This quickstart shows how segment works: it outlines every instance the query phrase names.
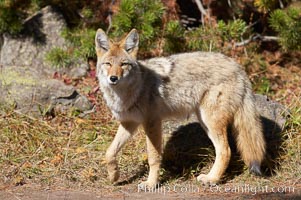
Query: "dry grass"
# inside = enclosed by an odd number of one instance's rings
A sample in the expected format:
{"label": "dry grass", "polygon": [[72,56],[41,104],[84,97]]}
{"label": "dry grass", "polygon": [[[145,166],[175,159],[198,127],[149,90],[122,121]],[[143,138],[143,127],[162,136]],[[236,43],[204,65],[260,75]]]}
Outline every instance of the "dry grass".
{"label": "dry grass", "polygon": [[[110,185],[106,178],[106,172],[103,160],[104,153],[112,139],[118,123],[103,121],[97,117],[86,119],[61,115],[52,120],[42,120],[19,114],[8,110],[0,115],[0,126],[1,130],[0,139],[0,182],[3,186],[20,185],[34,183],[49,187],[96,188]],[[301,164],[301,144],[300,97],[296,97],[295,101],[290,106],[292,114],[287,124],[287,128],[282,134],[283,142],[281,147],[283,151],[277,161],[279,167],[271,177],[261,178],[251,176],[239,160],[238,156],[234,156],[234,160],[231,164],[231,168],[225,177],[226,183],[242,183],[246,181],[251,184],[262,185],[288,184],[293,185],[300,184],[301,173],[299,168]],[[189,148],[189,152],[183,147],[174,151],[170,146],[165,157],[166,161],[161,171],[163,181],[168,184],[193,181],[196,174],[209,170],[214,158],[214,149],[211,145],[198,148]],[[147,157],[145,151],[145,137],[142,131],[139,131],[120,153],[119,160],[121,172],[121,180],[125,180],[129,183],[137,183],[146,175],[147,167]],[[175,140],[173,144],[178,145]]]}
{"label": "dry grass", "polygon": [[291,110],[291,115],[287,122],[286,126],[286,130],[282,133],[283,143],[282,148],[284,153],[281,156],[278,161],[281,167],[277,172],[277,176],[279,179],[279,181],[282,181],[291,179],[292,182],[301,184],[301,172],[300,168],[301,164],[301,93],[295,97],[289,106]]}
{"label": "dry grass", "polygon": [[73,117],[59,116],[55,122],[49,121],[45,121],[16,113],[12,111],[1,116],[0,121],[1,132],[0,139],[0,152],[1,156],[0,160],[1,178],[1,182],[17,185],[33,182],[47,184],[60,183],[64,184],[79,183],[83,183],[87,180],[91,181],[106,182],[104,176],[98,176],[104,174],[102,160],[103,153],[112,137],[112,134],[115,130],[116,124],[104,124],[97,120],[81,119]]}

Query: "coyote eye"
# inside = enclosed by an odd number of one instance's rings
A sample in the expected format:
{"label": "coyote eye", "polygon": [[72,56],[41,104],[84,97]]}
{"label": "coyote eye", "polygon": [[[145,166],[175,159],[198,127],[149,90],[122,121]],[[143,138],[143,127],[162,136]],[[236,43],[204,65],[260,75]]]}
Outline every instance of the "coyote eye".
{"label": "coyote eye", "polygon": [[131,66],[131,63],[127,62],[123,62],[122,64],[121,62],[121,67],[126,67]]}
{"label": "coyote eye", "polygon": [[126,66],[130,64],[126,62],[125,62],[120,64],[122,65],[120,66]]}
{"label": "coyote eye", "polygon": [[121,63],[121,68],[125,70],[127,70],[131,69],[131,64],[127,62],[123,62],[125,63]]}
{"label": "coyote eye", "polygon": [[109,62],[105,62],[101,64],[111,66],[111,63]]}

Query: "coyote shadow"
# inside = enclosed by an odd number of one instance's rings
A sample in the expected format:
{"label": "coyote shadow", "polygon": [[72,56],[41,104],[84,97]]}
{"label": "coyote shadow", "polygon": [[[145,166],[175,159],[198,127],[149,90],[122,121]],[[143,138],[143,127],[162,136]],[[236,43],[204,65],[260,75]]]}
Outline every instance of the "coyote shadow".
{"label": "coyote shadow", "polygon": [[[211,168],[215,158],[215,151],[212,143],[198,122],[193,122],[178,128],[170,134],[165,146],[162,163],[162,167],[165,171],[163,178],[162,176],[163,181],[173,178],[182,177],[186,179],[194,175],[201,173],[205,173],[209,172],[209,167]],[[276,122],[262,116],[261,120],[263,127],[264,134],[267,146],[266,160],[262,163],[262,171],[265,176],[271,176],[277,167],[278,163],[277,161],[281,153],[281,149],[280,147],[283,141],[280,134],[283,130],[278,126]],[[244,171],[245,166],[236,147],[235,140],[229,129],[228,132],[228,139],[232,154],[228,168],[225,174],[226,175],[225,179],[231,179],[240,174]]]}
{"label": "coyote shadow", "polygon": [[146,166],[146,162],[144,163],[142,164],[144,165],[139,166],[139,167],[136,172],[137,173],[135,173],[131,176],[126,178],[126,179],[119,181],[115,183],[114,184],[114,185],[119,186],[121,186],[132,183],[137,180],[144,176],[148,170]]}

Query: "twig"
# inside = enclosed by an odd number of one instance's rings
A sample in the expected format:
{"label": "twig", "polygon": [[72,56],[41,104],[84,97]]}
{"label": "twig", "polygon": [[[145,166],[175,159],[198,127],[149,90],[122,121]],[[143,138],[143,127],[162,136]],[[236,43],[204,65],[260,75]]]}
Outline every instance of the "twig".
{"label": "twig", "polygon": [[254,41],[259,40],[265,42],[278,41],[279,39],[279,37],[271,36],[263,36],[259,34],[254,34],[256,35],[252,35],[250,38],[238,43],[235,43],[234,46],[237,47],[244,46]]}
{"label": "twig", "polygon": [[109,25],[106,31],[106,34],[108,34],[112,26],[112,15],[113,13],[111,7],[112,6],[115,4],[115,0],[112,0],[111,3],[111,5],[108,12],[108,17]]}
{"label": "twig", "polygon": [[265,42],[278,41],[279,39],[279,37],[273,36],[262,36],[261,35],[260,40]]}
{"label": "twig", "polygon": [[19,110],[13,110],[13,112],[17,114],[25,117],[33,121],[37,121],[37,118],[35,118],[29,115],[27,115],[23,113]]}
{"label": "twig", "polygon": [[260,19],[256,21],[251,24],[248,25],[245,29],[245,30],[249,29],[260,22]]}
{"label": "twig", "polygon": [[228,0],[227,2],[230,8],[232,7],[232,5],[231,0]]}
{"label": "twig", "polygon": [[234,46],[237,47],[244,46],[248,44],[253,41],[252,38],[251,36],[251,38],[241,41],[243,42],[235,43]]}
{"label": "twig", "polygon": [[108,34],[112,26],[112,18],[111,11],[109,11],[108,20],[109,21],[109,25],[106,31],[106,34]]}
{"label": "twig", "polygon": [[74,130],[75,129],[71,130],[69,135],[67,144],[66,149],[66,151],[64,157],[64,164],[67,163],[69,149],[71,141],[71,138]]}
{"label": "twig", "polygon": [[200,11],[202,15],[202,23],[204,26],[204,16],[208,19],[209,23],[211,22],[210,17],[210,16],[205,9],[201,1],[199,0],[195,0],[195,4],[196,3],[198,8]]}
{"label": "twig", "polygon": [[208,16],[208,15],[200,0],[195,0],[195,2],[197,5],[200,11],[203,15]]}
{"label": "twig", "polygon": [[283,9],[284,8],[284,4],[283,4],[282,0],[279,0],[280,8]]}

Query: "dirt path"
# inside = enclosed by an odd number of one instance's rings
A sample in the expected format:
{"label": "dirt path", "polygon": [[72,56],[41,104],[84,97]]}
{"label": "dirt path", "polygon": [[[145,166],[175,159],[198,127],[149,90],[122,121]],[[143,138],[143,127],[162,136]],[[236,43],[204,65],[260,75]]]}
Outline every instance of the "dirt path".
{"label": "dirt path", "polygon": [[146,191],[140,190],[132,185],[128,186],[117,187],[101,188],[98,190],[94,188],[91,190],[83,190],[57,189],[51,189],[39,188],[36,186],[23,186],[11,187],[0,190],[0,200],[91,200],[110,199],[115,200],[120,199],[124,200],[131,199],[144,199],[157,200],[161,199],[165,200],[174,199],[187,199],[191,200],[198,199],[244,199],[242,200],[253,199],[301,199],[301,188],[294,188],[294,191],[265,192],[261,192],[254,194],[254,191],[236,192],[230,192],[220,191],[216,188],[212,188],[202,189],[181,187],[173,188],[163,188],[152,191]]}

